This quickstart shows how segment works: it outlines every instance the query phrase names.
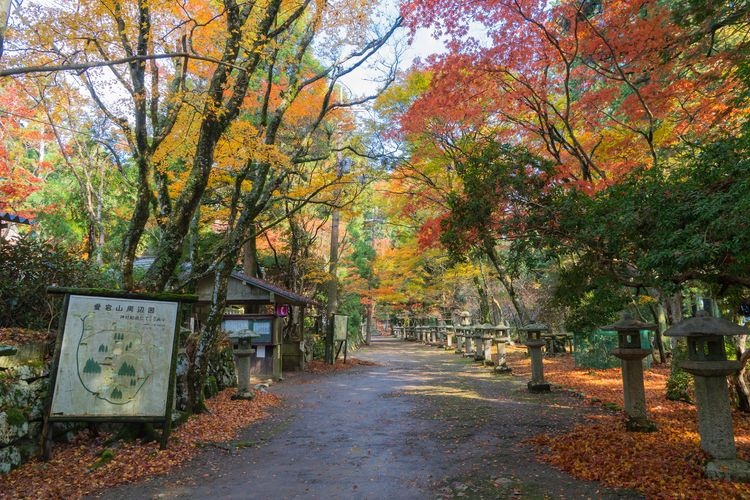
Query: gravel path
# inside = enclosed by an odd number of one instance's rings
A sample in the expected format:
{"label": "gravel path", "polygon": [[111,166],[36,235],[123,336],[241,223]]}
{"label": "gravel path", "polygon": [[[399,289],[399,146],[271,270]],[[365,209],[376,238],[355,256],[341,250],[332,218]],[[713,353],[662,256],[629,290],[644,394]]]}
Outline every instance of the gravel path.
{"label": "gravel path", "polygon": [[590,410],[563,392],[532,396],[526,391],[524,378],[497,375],[453,353],[433,347],[376,337],[371,347],[358,351],[355,357],[379,363],[332,375],[291,374],[286,381],[270,388],[286,402],[270,419],[253,425],[231,444],[208,448],[197,458],[168,476],[107,491],[104,498],[248,498],[271,499],[304,498],[338,499],[504,498],[639,498],[631,492],[609,490],[594,483],[578,481],[535,460],[532,449],[523,442],[527,437],[546,432],[559,432],[571,427]]}

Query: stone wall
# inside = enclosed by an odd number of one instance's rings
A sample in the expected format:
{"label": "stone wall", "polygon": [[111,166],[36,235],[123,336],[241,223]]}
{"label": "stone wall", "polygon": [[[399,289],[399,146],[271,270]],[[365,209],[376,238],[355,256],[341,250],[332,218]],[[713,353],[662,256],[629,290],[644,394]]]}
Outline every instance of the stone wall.
{"label": "stone wall", "polygon": [[45,360],[46,344],[30,344],[20,347],[17,355],[0,357],[0,473],[5,473],[27,460],[37,452],[40,439],[44,408],[46,401],[49,379],[49,365]]}

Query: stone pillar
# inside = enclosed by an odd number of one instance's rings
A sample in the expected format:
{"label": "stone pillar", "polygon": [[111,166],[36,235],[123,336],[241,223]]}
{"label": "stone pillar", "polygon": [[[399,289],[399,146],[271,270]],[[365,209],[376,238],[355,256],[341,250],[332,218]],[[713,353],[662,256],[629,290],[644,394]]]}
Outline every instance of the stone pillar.
{"label": "stone pillar", "polygon": [[496,345],[497,357],[494,370],[497,373],[505,374],[506,373],[511,373],[511,368],[507,366],[506,355],[506,349],[507,341],[496,337],[494,341]]}
{"label": "stone pillar", "polygon": [[495,365],[492,361],[492,346],[493,338],[490,334],[482,338],[483,346],[483,356],[484,364],[490,366]]}
{"label": "stone pillar", "polygon": [[621,365],[625,411],[628,416],[626,423],[627,430],[639,432],[650,432],[656,430],[656,425],[648,419],[643,376],[643,359],[651,353],[646,349],[615,349],[611,353],[621,359]]}
{"label": "stone pillar", "polygon": [[531,361],[531,368],[532,372],[531,379],[527,385],[530,392],[550,392],[550,385],[544,379],[542,347],[546,344],[543,340],[529,340],[524,344],[527,346]]}
{"label": "stone pillar", "polygon": [[686,337],[688,348],[688,360],[681,362],[681,368],[694,376],[698,424],[702,449],[713,458],[706,466],[705,472],[707,477],[715,479],[750,482],[750,463],[737,459],[730,403],[726,380],[727,376],[739,370],[741,362],[734,360],[727,360],[724,337],[747,334],[747,330],[726,320],[711,317],[704,311],[699,311],[695,317],[682,321],[665,332],[665,336]]}
{"label": "stone pillar", "polygon": [[625,409],[628,419],[626,423],[626,430],[640,432],[651,432],[656,430],[656,425],[648,419],[643,378],[643,366],[642,361],[651,351],[641,348],[640,331],[645,330],[656,330],[656,325],[638,321],[630,313],[624,312],[621,320],[613,324],[601,327],[602,330],[609,330],[617,332],[618,338],[618,347],[610,353],[621,360],[621,368]]}
{"label": "stone pillar", "polygon": [[[233,345],[233,353],[235,358],[235,363],[237,370],[238,387],[237,391],[232,397],[232,399],[239,399],[250,400],[254,398],[254,394],[250,387],[250,357],[253,352],[251,344],[251,339],[260,336],[251,330],[241,330],[243,331],[233,332],[228,336]],[[235,342],[238,347],[234,348]]]}
{"label": "stone pillar", "polygon": [[485,334],[485,325],[475,327],[472,337],[473,342],[474,346],[474,361],[484,362],[484,356],[484,351],[483,338]]}
{"label": "stone pillar", "polygon": [[464,340],[464,334],[463,329],[459,328],[456,328],[456,348],[454,352],[456,354],[462,354],[464,348],[463,344]]}
{"label": "stone pillar", "polygon": [[464,357],[473,357],[475,350],[473,339],[473,329],[468,328],[465,330],[464,347],[465,345],[464,353]]}
{"label": "stone pillar", "polygon": [[538,324],[531,324],[522,329],[527,332],[528,337],[525,343],[530,357],[532,374],[531,379],[527,385],[529,391],[535,393],[550,392],[550,384],[544,380],[542,347],[545,345],[545,341],[541,339],[541,333],[549,330],[546,325]]}
{"label": "stone pillar", "polygon": [[249,389],[250,385],[249,383],[250,373],[250,354],[242,354],[236,353],[237,359],[236,365],[237,365],[238,388],[236,393],[231,399],[252,399],[253,396]]}
{"label": "stone pillar", "polygon": [[450,327],[446,327],[445,330],[445,348],[447,349],[451,349],[453,344],[452,342],[453,338],[453,329]]}
{"label": "stone pillar", "polygon": [[701,448],[714,458],[719,460],[736,459],[736,452],[730,403],[726,380],[726,376],[715,377],[695,375],[694,380],[699,432],[701,437]]}

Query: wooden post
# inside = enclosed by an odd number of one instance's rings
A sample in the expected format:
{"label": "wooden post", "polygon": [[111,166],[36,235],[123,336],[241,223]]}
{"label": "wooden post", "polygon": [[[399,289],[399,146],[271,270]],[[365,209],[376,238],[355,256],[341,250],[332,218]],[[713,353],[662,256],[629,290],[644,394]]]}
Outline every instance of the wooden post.
{"label": "wooden post", "polygon": [[162,430],[160,442],[160,450],[166,449],[169,436],[171,432],[172,420],[172,412],[174,401],[174,397],[176,385],[176,373],[181,323],[183,308],[182,304],[178,302],[177,317],[175,323],[175,331],[173,345],[172,357],[170,369],[170,375],[167,395],[165,419]]}
{"label": "wooden post", "polygon": [[49,420],[57,375],[62,346],[62,334],[67,317],[67,313],[70,294],[65,294],[63,301],[62,311],[59,322],[58,332],[55,344],[55,351],[50,373],[48,391],[43,420],[43,424],[41,438],[41,443],[42,457],[45,462],[50,460],[52,452],[52,442],[51,423]]}

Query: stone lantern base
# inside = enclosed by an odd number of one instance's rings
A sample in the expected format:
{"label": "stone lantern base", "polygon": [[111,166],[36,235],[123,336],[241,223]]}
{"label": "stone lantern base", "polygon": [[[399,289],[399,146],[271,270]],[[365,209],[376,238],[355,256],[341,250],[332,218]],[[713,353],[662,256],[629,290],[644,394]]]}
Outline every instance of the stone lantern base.
{"label": "stone lantern base", "polygon": [[255,395],[253,391],[251,390],[238,390],[235,394],[231,396],[231,400],[250,400],[254,399]]}
{"label": "stone lantern base", "polygon": [[499,364],[494,367],[494,372],[500,374],[508,374],[512,373],[512,369],[504,362],[500,364]]}
{"label": "stone lantern base", "polygon": [[632,432],[642,432],[646,433],[650,432],[654,432],[658,430],[657,425],[652,421],[647,418],[643,417],[629,417],[626,421],[626,430]]}
{"label": "stone lantern base", "polygon": [[705,470],[705,474],[707,478],[711,479],[735,481],[746,483],[750,483],[750,463],[737,459],[716,459],[707,463]]}
{"label": "stone lantern base", "polygon": [[551,391],[551,385],[547,382],[539,382],[529,381],[527,384],[528,390],[533,393],[543,393]]}

